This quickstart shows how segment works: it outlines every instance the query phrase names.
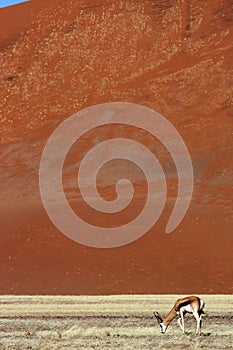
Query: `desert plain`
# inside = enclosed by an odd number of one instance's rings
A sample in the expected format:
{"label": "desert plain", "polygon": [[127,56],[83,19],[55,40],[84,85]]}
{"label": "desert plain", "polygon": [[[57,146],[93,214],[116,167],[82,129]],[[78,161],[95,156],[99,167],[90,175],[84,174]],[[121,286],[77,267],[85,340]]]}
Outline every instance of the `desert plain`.
{"label": "desert plain", "polygon": [[179,295],[117,295],[113,296],[1,296],[0,337],[0,350],[24,350],[28,349],[37,350],[60,350],[67,349],[71,350],[84,349],[88,350],[95,349],[103,350],[112,349],[120,349],[124,350],[135,349],[139,350],[144,349],[154,350],[159,349],[217,349],[231,350],[233,345],[232,322],[233,317],[232,313],[233,299],[232,295],[200,295],[205,302],[205,315],[203,319],[202,335],[195,336],[195,319],[190,315],[185,315],[186,335],[182,334],[177,322],[173,320],[165,334],[160,334],[159,328],[153,315],[153,311],[159,311],[163,317],[168,312]]}

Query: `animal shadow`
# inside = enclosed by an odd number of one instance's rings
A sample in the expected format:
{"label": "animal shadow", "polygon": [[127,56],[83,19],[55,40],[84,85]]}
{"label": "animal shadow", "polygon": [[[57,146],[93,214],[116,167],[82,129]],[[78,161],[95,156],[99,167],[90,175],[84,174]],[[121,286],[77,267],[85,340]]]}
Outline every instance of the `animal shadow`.
{"label": "animal shadow", "polygon": [[[197,335],[196,335],[192,332],[190,332],[186,331],[184,335],[183,333],[183,336],[192,337],[197,337],[199,336]],[[212,335],[211,334],[211,332],[203,333],[202,331],[201,335],[198,335],[201,337],[205,336],[204,337]]]}

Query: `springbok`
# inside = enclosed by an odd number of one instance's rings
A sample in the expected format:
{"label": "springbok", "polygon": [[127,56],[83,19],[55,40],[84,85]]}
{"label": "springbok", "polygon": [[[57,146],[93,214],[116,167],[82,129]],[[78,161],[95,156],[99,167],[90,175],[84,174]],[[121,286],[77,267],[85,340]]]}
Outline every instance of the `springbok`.
{"label": "springbok", "polygon": [[185,331],[184,322],[184,315],[187,313],[192,313],[197,322],[196,335],[201,333],[201,322],[202,314],[204,314],[203,307],[204,309],[204,301],[198,297],[196,296],[190,296],[180,299],[178,299],[171,310],[163,320],[161,316],[158,312],[154,312],[154,316],[155,316],[160,327],[160,331],[161,333],[165,333],[167,328],[171,322],[177,315],[179,316],[178,323],[184,335]]}

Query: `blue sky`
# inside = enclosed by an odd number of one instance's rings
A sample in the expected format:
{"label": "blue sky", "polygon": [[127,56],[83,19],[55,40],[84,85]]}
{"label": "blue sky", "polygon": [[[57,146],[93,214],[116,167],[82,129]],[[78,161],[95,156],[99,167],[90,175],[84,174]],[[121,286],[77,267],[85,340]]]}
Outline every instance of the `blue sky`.
{"label": "blue sky", "polygon": [[29,1],[30,0],[0,0],[0,8],[1,8],[17,4]]}

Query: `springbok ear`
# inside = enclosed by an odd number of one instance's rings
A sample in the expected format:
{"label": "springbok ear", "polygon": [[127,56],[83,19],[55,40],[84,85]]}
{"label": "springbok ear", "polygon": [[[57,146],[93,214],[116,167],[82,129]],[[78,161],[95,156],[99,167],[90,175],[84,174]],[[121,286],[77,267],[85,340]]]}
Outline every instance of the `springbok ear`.
{"label": "springbok ear", "polygon": [[157,314],[159,318],[161,323],[163,322],[163,319],[161,315],[157,312]]}

